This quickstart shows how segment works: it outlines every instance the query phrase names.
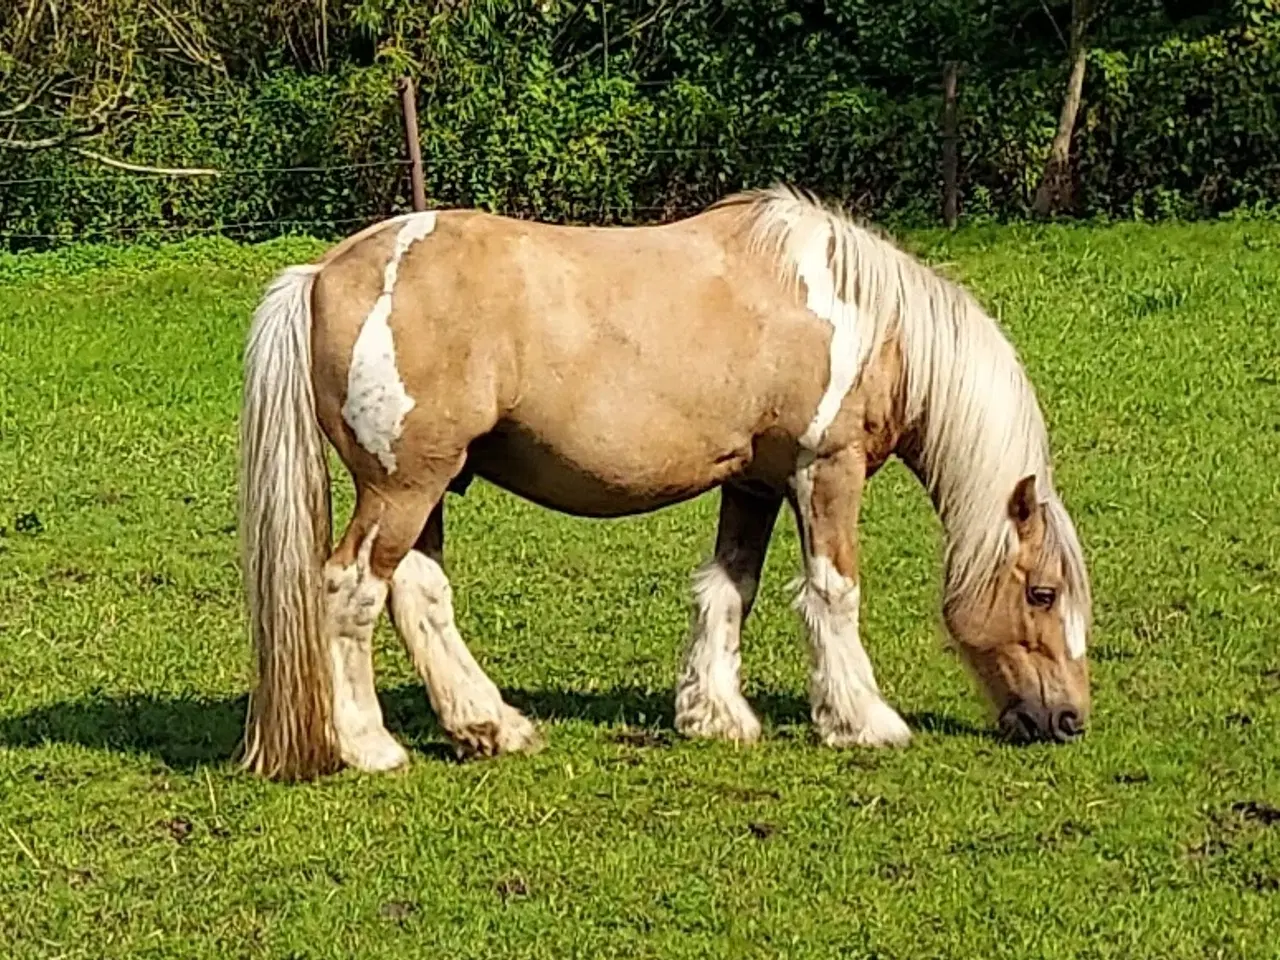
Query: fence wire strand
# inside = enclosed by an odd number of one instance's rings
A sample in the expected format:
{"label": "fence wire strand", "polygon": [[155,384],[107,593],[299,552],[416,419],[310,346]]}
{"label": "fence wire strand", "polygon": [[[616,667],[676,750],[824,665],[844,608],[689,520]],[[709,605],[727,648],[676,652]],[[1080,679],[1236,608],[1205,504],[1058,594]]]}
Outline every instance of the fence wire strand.
{"label": "fence wire strand", "polygon": [[[694,87],[752,89],[782,82],[826,82],[846,88],[889,83],[912,90],[931,90],[940,85],[933,75],[914,75],[897,72],[867,72],[854,67],[808,72],[789,72],[779,78],[760,78],[754,83],[727,84],[722,78],[681,76],[661,78],[638,78],[622,76],[615,79],[643,89],[662,89],[680,86]],[[314,109],[314,103],[298,96],[216,97],[176,101],[160,100],[141,104],[126,104],[122,109],[140,108],[155,115],[228,107],[249,107],[263,105],[292,104],[307,110]],[[981,72],[986,77],[1039,73],[1046,69],[1061,70],[1061,66],[1012,65],[1000,66],[984,64]],[[57,124],[66,119],[58,116],[17,116],[0,118],[0,126],[15,124],[22,125]],[[370,101],[376,92],[367,90],[336,90],[324,95],[330,101]],[[501,90],[515,92],[537,88],[550,78],[539,77],[531,80],[509,80],[498,77]],[[580,78],[579,82],[607,82],[602,78]],[[940,75],[943,66],[939,63],[934,73]]]}
{"label": "fence wire strand", "polygon": [[[217,169],[217,174],[201,175],[178,175],[162,172],[109,171],[101,173],[30,177],[0,180],[0,188],[50,183],[94,183],[137,180],[212,181],[224,177],[246,177],[281,174],[328,174],[370,169],[408,168],[411,162],[406,159],[325,165],[273,166]],[[585,153],[597,152],[612,156],[671,156],[680,154],[753,153],[769,150],[788,150],[807,149],[808,145],[802,142],[778,142],[692,144],[661,147],[620,146],[607,144],[594,144],[587,147]],[[477,156],[465,157],[455,156],[423,157],[426,166],[447,167],[474,166],[478,164]],[[537,159],[499,146],[481,150],[481,156],[506,159],[518,158]]]}
{"label": "fence wire strand", "polygon": [[[0,232],[0,240],[36,240],[53,241],[100,240],[157,235],[187,237],[217,235],[270,228],[337,227],[348,227],[355,224],[368,225],[396,216],[397,210],[383,215],[337,218],[261,220],[208,225],[140,225],[85,229],[72,233]],[[590,219],[597,221],[605,216],[664,215],[678,214],[682,208],[669,205],[604,206],[584,202],[570,204],[568,222],[579,222],[576,208],[582,208],[581,213],[593,213],[598,215]],[[556,222],[553,217],[546,222]]]}
{"label": "fence wire strand", "polygon": [[95,174],[75,174],[63,176],[46,176],[0,180],[0,187],[46,183],[67,183],[125,181],[138,179],[185,180],[214,180],[220,177],[243,177],[272,174],[325,174],[364,169],[407,167],[409,160],[386,160],[329,165],[271,166],[252,168],[234,168],[218,169],[216,174],[196,176],[188,175],[176,175],[159,171],[114,171]]}

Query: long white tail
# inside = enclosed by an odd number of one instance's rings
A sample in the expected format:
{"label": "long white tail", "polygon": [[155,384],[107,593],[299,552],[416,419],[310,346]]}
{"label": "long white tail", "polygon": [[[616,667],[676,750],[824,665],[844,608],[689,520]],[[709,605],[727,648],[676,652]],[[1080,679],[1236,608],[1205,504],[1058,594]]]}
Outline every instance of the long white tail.
{"label": "long white tail", "polygon": [[330,549],[331,517],[328,470],[323,436],[316,419],[311,374],[311,293],[318,266],[287,268],[274,280],[257,309],[247,343],[242,411],[239,505],[243,571],[257,671],[257,685],[250,698],[243,749],[243,765],[257,774],[276,779],[306,779],[337,769],[340,759],[333,725],[331,660],[323,632],[323,567]]}

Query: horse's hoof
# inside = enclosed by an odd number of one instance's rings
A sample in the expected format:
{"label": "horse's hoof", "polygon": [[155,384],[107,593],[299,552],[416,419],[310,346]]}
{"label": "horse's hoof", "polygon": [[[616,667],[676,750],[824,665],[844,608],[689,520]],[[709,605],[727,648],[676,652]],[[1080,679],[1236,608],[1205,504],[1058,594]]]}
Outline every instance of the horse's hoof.
{"label": "horse's hoof", "polygon": [[910,728],[895,710],[877,696],[860,702],[856,718],[843,718],[825,717],[818,722],[818,734],[824,745],[836,748],[867,747],[906,747],[912,738]]}
{"label": "horse's hoof", "polygon": [[459,759],[470,759],[518,753],[531,754],[538,752],[544,745],[543,739],[532,722],[517,710],[504,705],[501,721],[478,721],[449,732]]}
{"label": "horse's hoof", "polygon": [[745,699],[739,698],[738,702],[723,702],[704,699],[678,710],[675,723],[678,731],[689,738],[721,740],[743,744],[754,744],[761,738],[761,723],[751,710]]}
{"label": "horse's hoof", "polygon": [[349,744],[343,744],[341,752],[343,761],[346,765],[366,773],[376,773],[387,772],[407,766],[409,759],[407,752],[390,734],[384,730],[374,734],[369,734]]}

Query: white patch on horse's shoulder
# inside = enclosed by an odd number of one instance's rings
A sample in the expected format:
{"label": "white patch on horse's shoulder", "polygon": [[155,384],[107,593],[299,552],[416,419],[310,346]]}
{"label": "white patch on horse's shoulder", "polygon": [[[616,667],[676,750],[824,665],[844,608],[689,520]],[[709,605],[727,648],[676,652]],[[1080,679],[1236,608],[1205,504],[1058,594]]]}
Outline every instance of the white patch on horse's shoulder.
{"label": "white patch on horse's shoulder", "polygon": [[832,335],[829,348],[829,375],[828,382],[814,415],[800,441],[805,448],[813,450],[818,447],[856,381],[864,362],[865,346],[862,342],[859,311],[856,305],[845,301],[838,293],[828,252],[829,244],[839,241],[830,225],[824,225],[822,229],[813,230],[802,248],[793,252],[796,272],[806,289],[806,305],[810,312],[832,325]]}
{"label": "white patch on horse's shoulder", "polygon": [[1077,660],[1084,656],[1086,651],[1086,630],[1084,616],[1077,610],[1069,606],[1063,616],[1066,651],[1070,659]]}
{"label": "white patch on horse's shoulder", "polygon": [[391,447],[401,434],[404,419],[416,402],[408,395],[396,363],[394,340],[390,326],[393,293],[402,259],[414,243],[430,234],[436,226],[436,213],[430,211],[405,215],[395,220],[399,225],[392,254],[384,268],[382,291],[364,322],[354,346],[348,374],[347,395],[342,410],[343,417],[354,433],[360,445],[376,456],[388,474],[396,471],[396,459]]}

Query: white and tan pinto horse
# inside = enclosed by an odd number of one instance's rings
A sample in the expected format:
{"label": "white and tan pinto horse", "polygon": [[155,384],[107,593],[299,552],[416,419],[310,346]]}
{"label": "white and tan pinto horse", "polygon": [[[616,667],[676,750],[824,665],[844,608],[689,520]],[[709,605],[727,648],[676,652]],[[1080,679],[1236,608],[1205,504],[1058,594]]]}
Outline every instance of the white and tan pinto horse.
{"label": "white and tan pinto horse", "polygon": [[[245,763],[268,778],[304,779],[347,765],[370,771],[399,767],[408,755],[384,727],[371,669],[371,637],[386,604],[443,727],[463,755],[532,750],[540,737],[476,663],[457,630],[443,560],[443,496],[478,476],[550,509],[594,517],[640,514],[720,487],[720,518],[714,556],[694,577],[695,617],[676,693],[676,726],[687,735],[751,742],[762,728],[740,691],[739,643],[777,513],[785,500],[797,515],[805,559],[798,605],[811,642],[811,714],[822,742],[833,746],[905,744],[910,730],[881,696],[859,634],[858,513],[865,480],[895,453],[925,482],[946,529],[944,622],[990,700],[1002,728],[1017,738],[1075,739],[1090,709],[1085,647],[1091,614],[1088,580],[1074,527],[1053,487],[1045,426],[1033,392],[1012,347],[974,299],[895,247],[795,190],[778,188],[730,198],[685,221],[644,228],[580,228],[517,221],[476,211],[427,212],[392,218],[340,243],[315,264],[287,269],[271,285],[256,314],[247,349],[242,432],[241,518],[246,582],[258,673],[247,720]],[[332,552],[325,437],[351,473],[358,493],[353,519]]]}

